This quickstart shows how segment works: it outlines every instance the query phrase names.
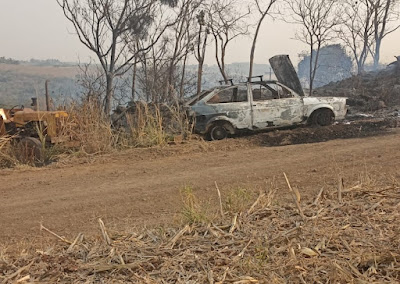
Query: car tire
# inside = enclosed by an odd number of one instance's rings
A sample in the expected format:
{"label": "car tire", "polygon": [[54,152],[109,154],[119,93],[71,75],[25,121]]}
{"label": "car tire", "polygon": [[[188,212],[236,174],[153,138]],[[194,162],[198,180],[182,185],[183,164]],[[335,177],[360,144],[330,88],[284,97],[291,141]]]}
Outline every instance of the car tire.
{"label": "car tire", "polygon": [[320,109],[313,112],[310,118],[310,124],[314,126],[325,126],[332,125],[334,121],[334,113],[329,109]]}
{"label": "car tire", "polygon": [[209,140],[215,141],[216,140],[222,140],[227,138],[228,136],[228,132],[226,128],[223,125],[217,124],[211,127],[209,131]]}

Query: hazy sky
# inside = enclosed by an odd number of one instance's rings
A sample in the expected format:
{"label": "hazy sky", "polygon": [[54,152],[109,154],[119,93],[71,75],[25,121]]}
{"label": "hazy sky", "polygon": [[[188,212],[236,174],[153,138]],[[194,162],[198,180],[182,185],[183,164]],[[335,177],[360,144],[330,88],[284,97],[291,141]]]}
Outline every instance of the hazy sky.
{"label": "hazy sky", "polygon": [[[58,59],[62,61],[87,61],[90,56],[94,56],[79,41],[77,36],[73,34],[73,28],[67,21],[55,0],[0,0],[0,56],[10,57],[15,59],[28,60],[32,58],[41,59]],[[269,57],[278,54],[289,54],[294,62],[298,61],[298,53],[306,49],[305,45],[298,41],[293,39],[296,30],[296,26],[281,22],[268,19],[262,27],[256,50],[256,63],[267,63]],[[249,54],[251,42],[251,38],[243,38],[233,43],[227,55],[227,63],[249,61]],[[381,54],[382,62],[392,62],[394,55],[400,55],[400,29],[384,40]],[[214,56],[210,48],[206,61],[207,64],[215,64]]]}

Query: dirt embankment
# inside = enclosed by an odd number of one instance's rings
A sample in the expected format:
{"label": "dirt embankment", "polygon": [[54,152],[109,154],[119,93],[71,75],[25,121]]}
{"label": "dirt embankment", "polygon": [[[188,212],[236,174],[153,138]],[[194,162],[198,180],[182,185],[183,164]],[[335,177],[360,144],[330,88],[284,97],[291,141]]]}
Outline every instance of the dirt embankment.
{"label": "dirt embankment", "polygon": [[348,103],[351,107],[351,110],[355,112],[371,112],[383,109],[387,109],[391,113],[398,111],[400,108],[400,72],[393,67],[389,67],[384,70],[376,72],[370,72],[363,75],[355,76],[352,77],[339,82],[331,83],[314,91],[315,95],[324,96],[333,96],[348,97]]}
{"label": "dirt embankment", "polygon": [[255,137],[255,139],[260,145],[269,146],[282,146],[286,145],[310,143],[322,142],[337,139],[341,139],[356,138],[374,136],[386,133],[388,129],[397,128],[400,124],[400,119],[376,119],[362,120],[343,122],[333,125],[325,127],[303,127],[286,130],[279,130],[260,134]]}

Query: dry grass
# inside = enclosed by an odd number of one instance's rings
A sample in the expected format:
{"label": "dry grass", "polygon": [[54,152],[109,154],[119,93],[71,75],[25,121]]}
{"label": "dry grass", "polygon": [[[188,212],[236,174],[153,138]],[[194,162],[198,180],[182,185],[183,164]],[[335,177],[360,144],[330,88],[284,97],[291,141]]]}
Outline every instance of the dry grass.
{"label": "dry grass", "polygon": [[203,223],[203,224],[215,218],[209,211],[209,205],[204,202],[200,202],[196,196],[191,186],[186,186],[180,191],[181,195],[183,206],[181,213],[182,221],[187,224]]}
{"label": "dry grass", "polygon": [[6,135],[8,136],[4,136],[0,137],[0,168],[5,168],[15,166],[18,162],[13,152],[12,145],[12,141],[13,137]]}
{"label": "dry grass", "polygon": [[128,126],[128,133],[130,134],[127,140],[129,144],[133,145],[135,147],[149,147],[157,145],[164,145],[167,141],[167,135],[164,129],[163,124],[163,117],[160,111],[159,107],[149,108],[148,104],[144,103],[137,103],[134,114],[127,113],[126,117]]}
{"label": "dry grass", "polygon": [[178,125],[174,129],[180,133],[184,132],[186,137],[188,137],[188,119],[182,116],[181,113],[175,112],[173,108],[168,109],[167,113],[161,111],[159,106],[150,106],[145,103],[137,103],[133,113],[128,112],[122,117],[123,123],[117,128],[113,128],[108,119],[103,116],[98,106],[89,102],[81,105],[73,105],[69,107],[69,119],[63,135],[67,137],[72,141],[79,146],[79,152],[92,155],[94,154],[107,153],[117,150],[133,147],[148,147],[164,145],[172,140],[174,133],[171,127],[167,129],[166,125]]}
{"label": "dry grass", "polygon": [[[102,114],[97,104],[90,102],[79,104],[73,104],[69,106],[67,111],[69,114],[68,120],[62,132],[62,136],[68,137],[68,140],[72,141],[74,146],[78,147],[80,152],[86,154],[90,155],[110,152],[114,149],[118,138],[113,131],[109,122]],[[69,144],[65,146],[68,148]]]}
{"label": "dry grass", "polygon": [[[225,213],[217,220],[205,222],[192,222],[181,227],[162,230],[145,230],[136,234],[109,231],[99,219],[101,231],[99,238],[89,239],[80,234],[74,239],[69,240],[43,228],[61,241],[58,246],[15,256],[0,252],[0,269],[3,273],[2,280],[6,284],[23,278],[46,283],[261,283],[395,283],[400,282],[400,265],[398,261],[400,256],[400,184],[396,181],[379,184],[368,181],[348,187],[331,188],[321,192],[312,200],[302,200],[300,194],[294,188],[293,194],[296,201],[283,207],[274,205],[275,189],[267,189],[249,206],[232,217]],[[337,198],[340,189],[341,201]]]}
{"label": "dry grass", "polygon": [[[137,103],[134,113],[126,113],[123,118],[125,126],[118,128],[113,128],[108,118],[103,115],[99,104],[91,101],[79,104],[74,103],[66,107],[69,116],[60,126],[60,139],[65,142],[49,146],[46,142],[46,137],[42,134],[44,131],[39,123],[36,130],[43,145],[43,160],[38,163],[29,163],[32,165],[43,165],[61,158],[66,161],[75,157],[92,157],[101,154],[112,153],[118,150],[134,147],[146,147],[161,146],[173,141],[177,134],[180,136],[180,140],[189,139],[191,131],[190,129],[189,120],[179,108],[171,107],[166,107],[162,110],[157,105],[149,105],[145,103]],[[11,146],[11,137],[2,137],[0,141],[0,167],[10,167],[15,166],[18,162]]]}

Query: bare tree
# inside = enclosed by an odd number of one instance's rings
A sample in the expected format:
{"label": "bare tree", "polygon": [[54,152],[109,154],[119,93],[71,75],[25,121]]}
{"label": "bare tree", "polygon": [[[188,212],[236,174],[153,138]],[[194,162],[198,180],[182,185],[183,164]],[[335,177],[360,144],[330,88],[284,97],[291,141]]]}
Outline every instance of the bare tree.
{"label": "bare tree", "polygon": [[123,75],[130,67],[137,54],[148,50],[158,41],[168,24],[157,34],[153,41],[143,45],[132,54],[130,48],[132,41],[136,41],[138,37],[144,36],[143,31],[150,30],[156,13],[160,13],[159,2],[155,0],[56,0],[63,10],[65,17],[72,23],[80,41],[90,50],[95,53],[104,72],[106,79],[106,91],[103,103],[104,111],[106,115],[110,115],[114,86],[114,78]]}
{"label": "bare tree", "polygon": [[159,103],[163,102],[163,93],[168,76],[168,62],[166,59],[168,55],[169,51],[167,41],[168,43],[168,38],[163,38],[158,45],[153,45],[150,50],[141,60],[142,65],[141,70],[140,79],[142,91],[145,96],[145,100],[148,102]]}
{"label": "bare tree", "polygon": [[159,103],[170,103],[182,98],[185,92],[186,72],[186,66],[188,57],[193,51],[193,45],[197,36],[195,26],[197,26],[196,15],[198,6],[200,5],[198,0],[178,0],[175,8],[171,11],[170,15],[174,20],[175,24],[166,30],[161,40],[151,48],[149,53],[145,57],[141,58],[141,69],[138,75],[139,84],[146,95],[146,100]]}
{"label": "bare tree", "polygon": [[246,18],[250,13],[249,7],[242,12],[241,11],[243,7],[239,7],[239,3],[235,0],[224,0],[220,1],[216,1],[212,3],[210,19],[210,26],[211,32],[214,38],[215,48],[215,57],[218,67],[223,78],[226,84],[228,81],[228,76],[226,71],[225,60],[228,45],[237,37],[248,34],[249,26],[246,22]]}
{"label": "bare tree", "polygon": [[380,59],[380,53],[381,49],[382,41],[387,35],[395,31],[400,28],[399,18],[399,12],[398,10],[400,5],[398,0],[368,0],[369,4],[372,9],[372,18],[374,37],[374,41],[372,47],[370,51],[373,57],[375,70],[378,68]]}
{"label": "bare tree", "polygon": [[[250,81],[252,76],[253,76],[253,71],[254,59],[256,44],[257,40],[261,26],[261,25],[266,17],[272,10],[273,6],[279,1],[277,0],[270,0],[266,1],[260,0],[254,0],[257,10],[260,14],[260,18],[258,19],[256,29],[254,34],[253,39],[250,55],[250,59],[249,76],[248,80]],[[263,2],[267,2],[264,5]]]}
{"label": "bare tree", "polygon": [[357,67],[357,73],[361,75],[364,71],[364,66],[369,53],[369,51],[373,42],[373,38],[374,30],[372,18],[373,14],[373,10],[368,0],[359,0],[356,4],[354,0],[344,0],[343,4],[344,6],[343,12],[341,15],[341,23],[337,30],[338,36],[347,48],[349,48],[356,63]]}
{"label": "bare tree", "polygon": [[[183,98],[183,85],[186,69],[186,65],[189,54],[191,51],[191,45],[194,41],[196,37],[192,28],[194,19],[196,18],[196,11],[200,6],[200,2],[196,0],[179,0],[177,7],[176,24],[173,28],[170,36],[171,48],[172,52],[168,59],[169,63],[168,72],[168,79],[166,85],[165,98],[171,98],[173,91],[175,94],[179,92],[179,98]],[[179,75],[177,71],[179,64],[181,67],[181,75],[179,80],[178,78]],[[179,87],[177,84],[180,80]]]}
{"label": "bare tree", "polygon": [[334,29],[340,22],[339,14],[337,9],[336,2],[332,0],[287,0],[286,2],[292,13],[292,17],[295,23],[302,25],[302,29],[301,32],[296,34],[296,38],[309,46],[310,56],[309,93],[312,94],[313,84],[318,67],[318,61],[321,47],[322,47],[331,41],[334,36]]}
{"label": "bare tree", "polygon": [[204,7],[205,3],[203,5],[203,9],[200,10],[196,16],[197,24],[197,37],[194,46],[194,55],[198,63],[197,80],[197,96],[199,96],[201,92],[202,79],[204,62],[207,48],[210,31],[210,29],[207,17],[210,16],[206,9],[208,7]]}

